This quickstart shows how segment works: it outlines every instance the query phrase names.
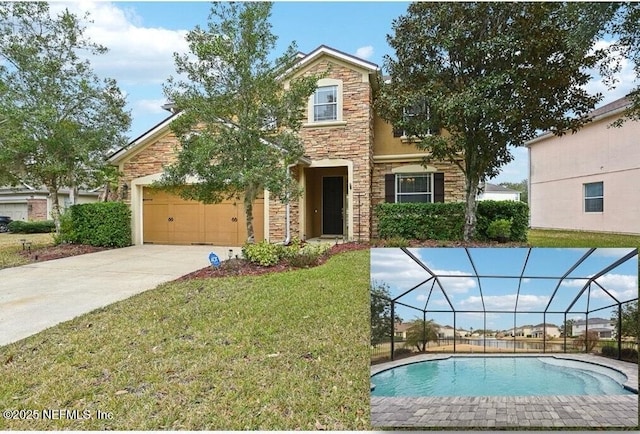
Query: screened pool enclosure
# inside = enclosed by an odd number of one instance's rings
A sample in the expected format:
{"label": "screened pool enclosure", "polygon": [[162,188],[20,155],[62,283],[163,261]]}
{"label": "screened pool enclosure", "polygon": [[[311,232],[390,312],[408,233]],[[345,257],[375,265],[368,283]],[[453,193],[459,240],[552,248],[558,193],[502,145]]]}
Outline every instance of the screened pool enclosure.
{"label": "screened pool enclosure", "polygon": [[380,248],[371,250],[372,323],[372,358],[379,357],[393,360],[399,349],[407,348],[408,330],[417,326],[432,329],[425,351],[455,352],[588,352],[597,350],[619,359],[626,348],[637,350],[637,337],[628,332],[627,318],[632,311],[637,311],[638,291],[638,251],[634,248]]}

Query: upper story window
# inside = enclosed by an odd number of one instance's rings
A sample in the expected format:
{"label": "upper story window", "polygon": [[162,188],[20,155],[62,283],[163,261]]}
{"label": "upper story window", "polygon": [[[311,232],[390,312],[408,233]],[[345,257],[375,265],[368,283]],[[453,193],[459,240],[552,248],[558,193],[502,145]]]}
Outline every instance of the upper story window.
{"label": "upper story window", "polygon": [[338,87],[336,84],[331,86],[326,86],[318,87],[314,94],[314,119],[313,117],[314,122],[329,121],[333,121],[337,120],[337,115],[338,97],[337,99]]}
{"label": "upper story window", "polygon": [[[431,115],[429,105],[424,100],[403,108],[403,115],[402,124],[406,126],[412,123],[416,122],[429,120]],[[398,128],[394,128],[393,133],[394,137],[409,137],[413,136],[404,128],[400,127]],[[437,128],[430,127],[426,133],[430,135],[435,135],[439,133]]]}
{"label": "upper story window", "polygon": [[603,198],[604,200],[603,182],[596,182],[594,183],[588,183],[584,184],[584,212],[603,212]]}
{"label": "upper story window", "polygon": [[343,106],[342,81],[337,79],[327,78],[323,78],[318,81],[316,91],[310,96],[309,101],[307,120],[306,126],[342,126],[346,124],[343,120],[342,115]]}

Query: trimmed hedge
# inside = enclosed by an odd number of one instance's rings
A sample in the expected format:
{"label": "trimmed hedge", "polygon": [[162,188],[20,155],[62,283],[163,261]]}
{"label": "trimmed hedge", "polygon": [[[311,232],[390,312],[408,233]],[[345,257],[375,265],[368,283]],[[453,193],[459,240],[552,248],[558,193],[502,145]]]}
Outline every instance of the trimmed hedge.
{"label": "trimmed hedge", "polygon": [[[378,219],[378,231],[381,239],[396,238],[424,240],[444,240],[451,241],[462,240],[464,228],[464,216],[465,202],[452,202],[450,203],[385,203],[377,205],[376,212]],[[527,242],[528,218],[528,205],[522,202],[510,201],[479,201],[477,209],[477,219],[475,239],[481,241],[488,241],[487,230],[492,221],[503,219],[511,221],[511,241],[522,242]]]}
{"label": "trimmed hedge", "polygon": [[131,245],[131,228],[130,224],[131,216],[130,209],[122,202],[99,202],[98,203],[78,204],[70,207],[61,222],[61,239],[72,243],[103,247],[123,247]]}
{"label": "trimmed hedge", "polygon": [[55,231],[55,224],[53,220],[47,220],[45,221],[13,221],[8,224],[8,228],[10,232],[15,233],[22,233],[26,234],[39,233],[49,233]]}

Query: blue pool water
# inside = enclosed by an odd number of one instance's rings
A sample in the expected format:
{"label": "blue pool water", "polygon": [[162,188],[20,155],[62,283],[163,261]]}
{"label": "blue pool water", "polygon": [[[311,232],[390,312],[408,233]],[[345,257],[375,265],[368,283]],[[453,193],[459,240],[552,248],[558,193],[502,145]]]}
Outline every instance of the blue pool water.
{"label": "blue pool water", "polygon": [[448,359],[420,362],[402,366],[378,373],[372,376],[371,381],[375,387],[371,392],[372,396],[416,397],[421,396],[533,396],[556,395],[598,395],[633,394],[622,386],[626,378],[622,373],[612,369],[578,361],[557,359],[550,357],[503,357],[489,358],[456,357]]}

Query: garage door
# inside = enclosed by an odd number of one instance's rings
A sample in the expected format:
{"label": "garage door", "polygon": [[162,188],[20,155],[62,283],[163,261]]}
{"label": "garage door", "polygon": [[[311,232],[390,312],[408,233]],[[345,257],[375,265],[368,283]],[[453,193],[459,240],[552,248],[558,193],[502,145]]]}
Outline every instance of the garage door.
{"label": "garage door", "polygon": [[[185,200],[180,197],[161,190],[150,188],[143,188],[143,242],[161,244],[205,244],[225,246],[240,246],[246,242],[247,236],[245,214],[241,199],[206,205],[200,202]],[[261,197],[254,205],[254,233],[257,241],[264,239],[264,201]]]}
{"label": "garage door", "polygon": [[0,216],[7,216],[14,220],[19,220],[26,221],[28,217],[28,207],[26,203],[0,203]]}

